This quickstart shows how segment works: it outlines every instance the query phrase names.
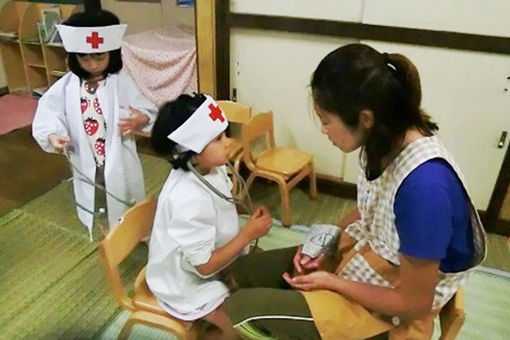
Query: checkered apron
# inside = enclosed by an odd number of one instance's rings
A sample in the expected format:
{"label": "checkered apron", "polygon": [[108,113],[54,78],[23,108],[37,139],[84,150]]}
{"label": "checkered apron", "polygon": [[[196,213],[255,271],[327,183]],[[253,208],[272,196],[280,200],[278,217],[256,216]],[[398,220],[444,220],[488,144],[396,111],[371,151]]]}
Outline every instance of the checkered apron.
{"label": "checkered apron", "polygon": [[[345,232],[358,242],[353,248],[360,250],[367,242],[373,251],[396,266],[400,265],[399,254],[400,243],[395,224],[394,203],[397,191],[404,179],[418,166],[431,159],[440,158],[448,162],[457,174],[467,192],[463,176],[458,167],[450,155],[439,141],[436,136],[418,139],[405,148],[376,180],[368,181],[361,170],[358,180],[358,207],[360,211],[361,219],[355,223],[346,228]],[[435,293],[433,308],[438,309],[445,305],[458,289],[465,282],[470,271],[483,260],[486,252],[486,245],[485,234],[477,212],[471,201],[471,225],[473,230],[475,254],[471,269],[457,273],[440,273]],[[376,285],[390,287],[394,285],[377,273],[361,255],[357,254],[338,273],[343,277],[350,280],[369,283]]]}
{"label": "checkered apron", "polygon": [[[407,146],[393,161],[377,179],[370,181],[366,179],[364,171],[360,171],[357,187],[358,207],[362,219],[348,226],[342,236],[338,247],[337,256],[338,264],[336,274],[346,279],[386,287],[394,287],[398,285],[399,248],[400,243],[395,224],[394,203],[397,190],[405,178],[418,166],[431,159],[440,158],[448,162],[454,170],[466,189],[463,176],[453,159],[436,136],[419,138]],[[398,324],[399,320],[394,318],[392,323],[380,324],[384,320],[375,315],[370,316],[363,314],[363,319],[353,324],[348,333],[339,329],[345,326],[345,300],[323,291],[314,293],[303,292],[314,318],[317,328],[323,339],[348,339],[365,338],[389,330]],[[430,323],[439,311],[465,282],[470,271],[484,259],[486,251],[485,234],[477,212],[471,201],[471,225],[473,230],[475,254],[471,268],[463,272],[453,273],[440,272],[434,295],[433,312],[422,321]],[[399,336],[390,338],[400,339],[409,337],[399,330]],[[342,316],[336,320],[334,314],[340,314],[339,310],[343,311]],[[427,335],[423,335],[423,339],[431,337]],[[402,324],[399,328],[407,327]]]}

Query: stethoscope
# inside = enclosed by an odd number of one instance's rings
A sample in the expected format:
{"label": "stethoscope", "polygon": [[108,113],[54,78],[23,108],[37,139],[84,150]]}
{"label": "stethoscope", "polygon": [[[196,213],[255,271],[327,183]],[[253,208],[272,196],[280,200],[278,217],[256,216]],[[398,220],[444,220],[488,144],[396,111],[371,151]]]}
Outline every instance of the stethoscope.
{"label": "stethoscope", "polygon": [[[230,197],[226,195],[216,188],[201,175],[192,164],[189,159],[186,163],[187,168],[208,188],[212,191],[218,196],[228,202],[241,205],[245,210],[251,213],[253,209],[252,204],[251,197],[247,188],[246,184],[244,180],[240,175],[233,167],[230,162],[227,162],[226,165],[232,173],[234,179],[237,183],[239,188],[241,188],[240,193],[236,195]],[[246,197],[246,204],[245,202],[244,197]]]}
{"label": "stethoscope", "polygon": [[[92,180],[85,174],[71,161],[69,148],[67,146],[63,148],[63,153],[71,167],[81,177],[75,177],[74,172],[72,172],[73,174],[67,181],[77,180],[86,183],[95,187],[105,192],[109,196],[113,198],[117,201],[125,205],[129,208],[135,205],[136,202],[132,199],[131,201],[127,201],[118,197],[107,190],[105,186],[99,184]],[[103,208],[99,208],[98,212],[94,212],[78,202],[75,196],[75,202],[78,207],[88,213],[96,217],[103,215],[107,211]]]}
{"label": "stethoscope", "polygon": [[[242,177],[233,167],[230,162],[227,162],[226,165],[232,173],[234,179],[237,183],[240,189],[238,194],[229,197],[223,193],[204,178],[196,169],[192,164],[190,159],[186,162],[186,166],[190,172],[192,172],[200,181],[202,183],[219,197],[230,203],[238,204],[251,214],[253,211],[253,207],[251,197],[248,189],[246,183]],[[254,243],[253,248],[251,248],[250,252],[255,251],[257,247],[258,243],[258,237]],[[245,202],[244,197],[247,197]]]}

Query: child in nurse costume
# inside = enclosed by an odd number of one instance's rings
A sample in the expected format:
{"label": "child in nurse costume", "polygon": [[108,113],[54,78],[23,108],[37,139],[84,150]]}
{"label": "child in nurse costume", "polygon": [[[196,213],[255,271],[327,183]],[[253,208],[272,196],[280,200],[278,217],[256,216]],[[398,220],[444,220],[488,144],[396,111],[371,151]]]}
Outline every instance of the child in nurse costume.
{"label": "child in nurse costume", "polygon": [[218,327],[206,334],[205,338],[235,339],[236,335],[224,315],[221,305],[229,293],[227,286],[219,279],[222,270],[240,254],[246,253],[247,247],[251,241],[268,233],[272,220],[266,207],[258,207],[244,227],[240,229],[237,211],[234,203],[221,197],[202,182],[190,169],[192,165],[202,177],[224,195],[230,198],[232,185],[224,165],[228,162],[227,139],[224,132],[228,125],[225,114],[213,99],[206,95],[196,94],[195,96],[181,95],[178,99],[163,106],[155,123],[151,139],[154,150],[169,159],[173,167],[160,194],[150,242],[146,279],[149,287],[163,309],[173,316],[186,321],[204,319]]}
{"label": "child in nurse costume", "polygon": [[[106,209],[109,224],[113,225],[118,218],[129,208],[129,204],[143,199],[145,195],[142,168],[137,154],[135,140],[132,134],[135,130],[150,131],[157,108],[140,93],[133,81],[122,69],[120,46],[127,25],[119,23],[119,19],[111,12],[101,10],[99,2],[85,1],[85,12],[73,14],[65,23],[57,27],[67,54],[67,60],[70,71],[50,87],[39,101],[32,127],[34,137],[44,151],[58,153],[66,152],[73,166],[73,185],[79,220],[88,228],[92,240],[92,228],[98,217],[104,220]],[[108,194],[96,188],[87,181],[105,186]]]}

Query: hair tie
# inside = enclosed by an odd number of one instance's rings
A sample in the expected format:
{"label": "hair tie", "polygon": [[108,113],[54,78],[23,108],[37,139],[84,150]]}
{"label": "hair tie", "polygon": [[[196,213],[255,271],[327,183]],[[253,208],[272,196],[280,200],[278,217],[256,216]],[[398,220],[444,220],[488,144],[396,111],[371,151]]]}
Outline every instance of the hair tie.
{"label": "hair tie", "polygon": [[385,52],[383,53],[382,54],[383,60],[386,65],[391,69],[392,73],[396,73],[397,71],[396,67],[393,65],[389,57],[389,54]]}

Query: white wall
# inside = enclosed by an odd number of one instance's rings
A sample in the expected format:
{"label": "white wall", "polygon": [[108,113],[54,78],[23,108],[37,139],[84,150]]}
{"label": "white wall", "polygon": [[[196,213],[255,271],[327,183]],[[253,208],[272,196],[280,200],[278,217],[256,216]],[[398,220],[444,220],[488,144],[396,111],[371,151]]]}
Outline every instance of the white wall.
{"label": "white wall", "polygon": [[499,36],[510,36],[510,21],[508,17],[510,6],[509,2],[505,0],[464,0],[460,1],[452,0],[383,0],[364,0],[365,4],[363,19],[364,23],[393,26],[448,31]]}
{"label": "white wall", "polygon": [[178,7],[175,0],[161,0],[161,2],[129,2],[113,0],[102,0],[103,8],[107,9],[118,15],[121,21],[128,24],[127,34],[135,33],[171,24],[182,24],[193,27],[195,23],[194,12],[194,8]]}
{"label": "white wall", "polygon": [[149,29],[161,26],[163,21],[161,5],[160,3],[140,2],[128,2],[112,0],[102,0],[102,7],[116,14],[120,18],[121,22],[128,24],[127,34],[137,33]]}
{"label": "white wall", "polygon": [[422,106],[440,126],[439,136],[460,166],[466,180],[471,197],[479,209],[486,209],[502,163],[508,143],[501,149],[496,146],[502,130],[510,131],[510,94],[505,88],[510,89],[510,82],[506,79],[510,72],[510,56],[448,49],[432,48],[401,44],[393,44],[374,41],[362,41],[382,51],[401,53],[409,57],[420,71],[423,95]]}
{"label": "white wall", "polygon": [[[370,41],[366,42],[383,52],[402,52],[417,64],[422,79],[423,101],[424,108],[439,122],[442,138],[465,174],[467,183],[477,208],[486,209],[509,141],[500,150],[495,146],[502,130],[510,130],[510,121],[508,114],[510,107],[510,84],[506,78],[510,73],[510,56],[481,53]],[[349,182],[356,182],[358,154],[345,155],[329,144],[328,139],[320,135],[319,126],[312,118],[308,85],[311,74],[322,58],[330,51],[353,40],[301,34],[280,33],[258,30],[234,29],[231,36],[231,87],[237,89],[239,101],[254,107],[256,111],[274,110],[276,140],[281,145],[295,146],[313,153],[316,160],[316,168],[319,173],[340,177]],[[490,0],[482,3],[476,0],[455,1],[435,0],[426,2],[417,0],[365,0],[357,3],[362,11],[358,21],[365,23],[502,36],[510,37],[510,21],[504,15],[510,11],[510,2],[501,0]],[[343,5],[351,9],[338,14],[337,20],[355,20],[355,10],[345,2],[338,1],[312,2],[304,0],[274,2],[267,1],[233,0],[232,6],[237,13],[246,13],[309,17],[311,12],[316,11],[320,18],[333,19]]]}
{"label": "white wall", "polygon": [[163,19],[163,25],[167,24],[165,23],[181,24],[189,26],[195,26],[194,7],[180,7],[176,5],[177,0],[161,0],[162,11]]}
{"label": "white wall", "polygon": [[339,20],[358,22],[361,20],[364,4],[364,0],[355,1],[351,0],[324,0],[320,1],[300,0],[259,0],[255,1],[251,0],[230,0],[230,11],[238,13],[283,16],[320,19]]}
{"label": "white wall", "polygon": [[231,35],[231,88],[237,88],[237,100],[242,103],[253,107],[256,112],[271,110],[274,112],[275,136],[277,144],[296,147],[314,154],[317,169],[321,173],[343,178],[342,168],[344,155],[320,134],[320,125],[313,112],[309,87],[312,72],[323,57],[330,51],[340,45],[352,41],[325,37],[319,37],[297,34],[266,32],[262,35],[259,31],[234,29]]}

